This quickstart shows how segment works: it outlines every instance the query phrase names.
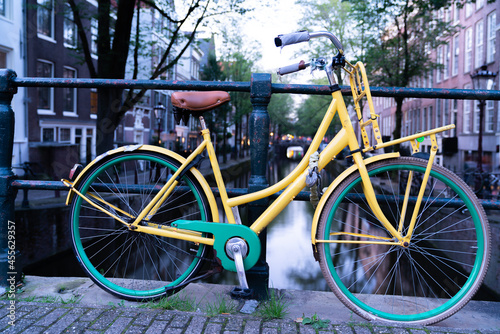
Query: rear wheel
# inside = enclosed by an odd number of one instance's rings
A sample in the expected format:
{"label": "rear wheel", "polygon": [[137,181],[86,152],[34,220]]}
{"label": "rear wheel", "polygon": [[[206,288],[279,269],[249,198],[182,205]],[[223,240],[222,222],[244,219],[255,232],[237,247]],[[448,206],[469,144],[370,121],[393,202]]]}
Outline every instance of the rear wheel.
{"label": "rear wheel", "polygon": [[[71,216],[71,231],[74,251],[83,269],[98,286],[119,297],[130,300],[151,300],[176,292],[183,287],[183,283],[195,276],[208,252],[208,246],[186,241],[131,231],[122,223],[99,210],[95,206],[102,207],[125,221],[133,221],[178,168],[180,164],[176,159],[156,153],[144,151],[122,152],[104,158],[89,170],[76,189],[92,202],[92,205],[76,194],[72,203]],[[143,224],[167,225],[179,219],[210,221],[210,208],[200,185],[191,172],[186,172],[168,198],[150,219]]]}
{"label": "rear wheel", "polygon": [[[357,171],[341,183],[328,200],[320,218],[318,238],[335,242],[318,244],[321,269],[330,287],[341,301],[359,315],[369,320],[377,320],[425,325],[440,321],[456,312],[470,300],[481,284],[486,273],[490,256],[490,231],[484,211],[471,189],[456,175],[439,166],[433,166],[421,205],[409,247],[385,245],[380,237],[391,237],[387,231],[373,214],[367,203],[362,189],[361,178]],[[401,219],[406,187],[411,187],[410,198],[403,224],[403,235],[405,235],[413,212],[414,204],[428,161],[412,158],[399,158],[373,164],[367,167],[379,203],[385,215],[397,230]],[[412,176],[412,183],[407,182]]]}

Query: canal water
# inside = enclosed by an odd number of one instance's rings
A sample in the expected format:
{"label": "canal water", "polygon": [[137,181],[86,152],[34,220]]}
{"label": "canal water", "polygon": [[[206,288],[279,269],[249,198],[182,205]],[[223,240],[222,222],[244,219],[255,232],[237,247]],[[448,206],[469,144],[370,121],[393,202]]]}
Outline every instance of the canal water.
{"label": "canal water", "polygon": [[[267,229],[267,245],[266,260],[270,269],[269,285],[274,288],[304,290],[329,291],[328,286],[322,275],[319,264],[314,259],[311,242],[311,227],[314,210],[310,202],[306,201],[292,201],[273,221]],[[270,185],[274,184],[288,175],[298,165],[298,161],[277,158],[269,162],[267,179]],[[236,273],[225,271],[209,281],[223,284],[238,285],[238,281]],[[249,172],[241,175],[237,178],[228,182],[227,188],[244,188],[248,187]],[[329,178],[329,174],[322,174],[326,185]],[[244,217],[247,209],[241,208],[240,214]]]}

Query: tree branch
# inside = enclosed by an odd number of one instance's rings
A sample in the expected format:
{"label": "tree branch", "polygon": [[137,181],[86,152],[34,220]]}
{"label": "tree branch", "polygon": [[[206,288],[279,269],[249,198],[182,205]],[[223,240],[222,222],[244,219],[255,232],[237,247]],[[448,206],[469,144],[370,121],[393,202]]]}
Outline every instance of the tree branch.
{"label": "tree branch", "polygon": [[98,77],[89,46],[89,42],[81,18],[79,9],[74,0],[67,0],[70,6],[73,13],[73,18],[75,23],[77,27],[78,35],[80,39],[84,56],[85,62],[89,70],[90,75],[93,79]]}
{"label": "tree branch", "polygon": [[[175,65],[182,56],[194,39],[196,33],[199,26],[203,20],[208,7],[209,2],[207,2],[201,15],[198,19],[186,43],[182,49],[173,60],[169,62],[164,66],[163,65],[166,61],[175,43],[179,37],[180,30],[187,17],[183,20],[181,24],[177,26],[171,39],[169,44],[162,57],[157,67],[149,79],[153,80],[157,78],[162,74]],[[119,111],[120,116],[127,111],[134,105],[140,101],[147,91],[149,89],[142,89],[135,94],[131,89],[128,93],[125,101],[121,107]]]}

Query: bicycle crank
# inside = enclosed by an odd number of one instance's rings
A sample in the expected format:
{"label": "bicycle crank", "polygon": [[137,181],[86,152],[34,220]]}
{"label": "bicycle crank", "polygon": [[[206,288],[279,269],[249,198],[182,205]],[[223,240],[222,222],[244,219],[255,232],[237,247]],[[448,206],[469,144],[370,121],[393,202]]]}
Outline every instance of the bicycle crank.
{"label": "bicycle crank", "polygon": [[240,238],[236,237],[230,239],[226,244],[226,254],[234,260],[235,265],[241,289],[249,289],[249,287],[246,278],[243,260],[248,254],[248,247],[245,241]]}
{"label": "bicycle crank", "polygon": [[[213,234],[214,242],[213,246],[216,258],[220,260],[221,265],[227,270],[239,273],[236,262],[240,255],[235,255],[234,250],[239,250],[242,258],[243,272],[251,268],[255,265],[259,258],[261,250],[261,245],[258,235],[248,227],[244,225],[195,221],[179,220],[170,225],[180,229]],[[242,254],[246,252],[246,257]],[[227,244],[230,251],[228,251]]]}

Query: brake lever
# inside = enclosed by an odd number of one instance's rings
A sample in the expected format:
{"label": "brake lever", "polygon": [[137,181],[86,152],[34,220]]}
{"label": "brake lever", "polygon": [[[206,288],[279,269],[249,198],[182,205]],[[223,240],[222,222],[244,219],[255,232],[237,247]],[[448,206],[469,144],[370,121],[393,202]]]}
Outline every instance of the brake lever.
{"label": "brake lever", "polygon": [[310,64],[311,68],[311,73],[316,70],[325,70],[326,64],[327,66],[327,61],[323,58],[318,58],[316,59],[312,59]]}

